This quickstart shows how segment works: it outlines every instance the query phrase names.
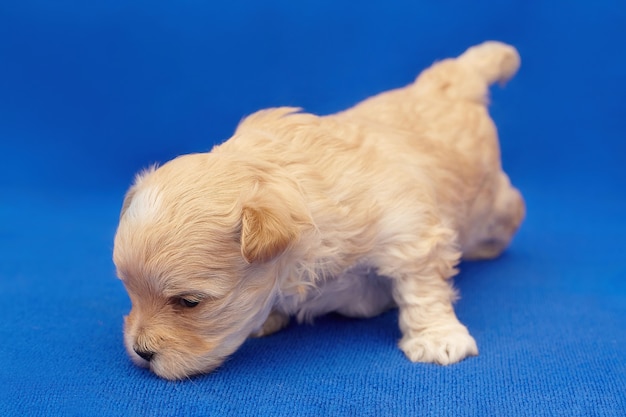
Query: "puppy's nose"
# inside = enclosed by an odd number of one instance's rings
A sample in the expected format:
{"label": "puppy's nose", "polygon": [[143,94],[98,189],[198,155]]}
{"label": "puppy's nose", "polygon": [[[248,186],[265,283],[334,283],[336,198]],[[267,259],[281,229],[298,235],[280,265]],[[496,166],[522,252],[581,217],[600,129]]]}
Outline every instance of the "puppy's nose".
{"label": "puppy's nose", "polygon": [[154,352],[143,350],[138,347],[135,346],[133,349],[138,356],[149,362],[153,358],[154,354]]}

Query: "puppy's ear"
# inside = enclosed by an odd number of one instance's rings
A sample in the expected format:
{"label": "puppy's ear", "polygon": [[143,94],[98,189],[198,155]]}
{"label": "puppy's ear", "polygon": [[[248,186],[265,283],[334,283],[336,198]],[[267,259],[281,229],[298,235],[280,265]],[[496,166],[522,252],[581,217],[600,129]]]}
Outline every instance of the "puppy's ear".
{"label": "puppy's ear", "polygon": [[241,246],[241,251],[244,258],[248,263],[262,263],[267,262],[284,252],[290,244],[298,239],[299,235],[299,231],[297,226],[294,221],[288,213],[282,213],[278,210],[269,208],[262,208],[244,207],[242,211]]}

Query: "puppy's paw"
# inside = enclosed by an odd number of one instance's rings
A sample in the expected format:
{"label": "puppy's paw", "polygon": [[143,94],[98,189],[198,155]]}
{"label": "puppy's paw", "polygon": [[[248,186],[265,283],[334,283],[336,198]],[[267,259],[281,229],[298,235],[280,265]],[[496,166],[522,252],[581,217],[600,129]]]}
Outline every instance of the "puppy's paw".
{"label": "puppy's paw", "polygon": [[434,329],[428,329],[414,335],[406,335],[400,340],[399,345],[401,349],[412,362],[423,362],[436,363],[442,365],[446,365],[456,363],[469,356],[474,356],[478,355],[478,349],[475,341],[463,325],[458,324]]}
{"label": "puppy's paw", "polygon": [[282,313],[276,311],[272,311],[260,329],[251,333],[250,337],[261,337],[269,335],[278,331],[287,326],[290,320],[289,316]]}

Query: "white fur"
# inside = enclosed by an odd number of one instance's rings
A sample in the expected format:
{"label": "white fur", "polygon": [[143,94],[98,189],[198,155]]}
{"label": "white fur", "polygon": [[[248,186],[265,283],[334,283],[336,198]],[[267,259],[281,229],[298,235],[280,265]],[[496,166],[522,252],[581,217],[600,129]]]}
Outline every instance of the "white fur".
{"label": "white fur", "polygon": [[162,205],[158,185],[151,185],[153,186],[139,189],[127,208],[126,215],[130,218],[139,223],[147,223],[153,221],[158,218],[161,213]]}

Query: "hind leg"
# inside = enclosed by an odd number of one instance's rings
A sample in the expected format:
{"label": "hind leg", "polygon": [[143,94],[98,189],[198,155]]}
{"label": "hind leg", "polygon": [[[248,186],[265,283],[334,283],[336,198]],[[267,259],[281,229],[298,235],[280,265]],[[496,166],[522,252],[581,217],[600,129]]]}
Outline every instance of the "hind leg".
{"label": "hind leg", "polygon": [[458,271],[454,268],[461,257],[456,242],[456,234],[451,230],[443,226],[436,226],[429,229],[428,234],[408,236],[398,240],[404,243],[394,245],[386,253],[379,266],[379,273],[393,278],[393,296],[399,307],[399,323],[403,336],[398,345],[412,362],[431,362],[445,365],[455,363],[469,356],[478,354],[476,343],[464,325],[460,323],[455,314],[452,304],[457,296],[448,279]]}
{"label": "hind leg", "polygon": [[495,258],[503,252],[509,244],[520,225],[525,215],[525,204],[520,192],[512,186],[507,175],[501,172],[492,186],[485,190],[478,196],[474,212],[470,218],[471,227],[463,248],[463,258],[473,260]]}

